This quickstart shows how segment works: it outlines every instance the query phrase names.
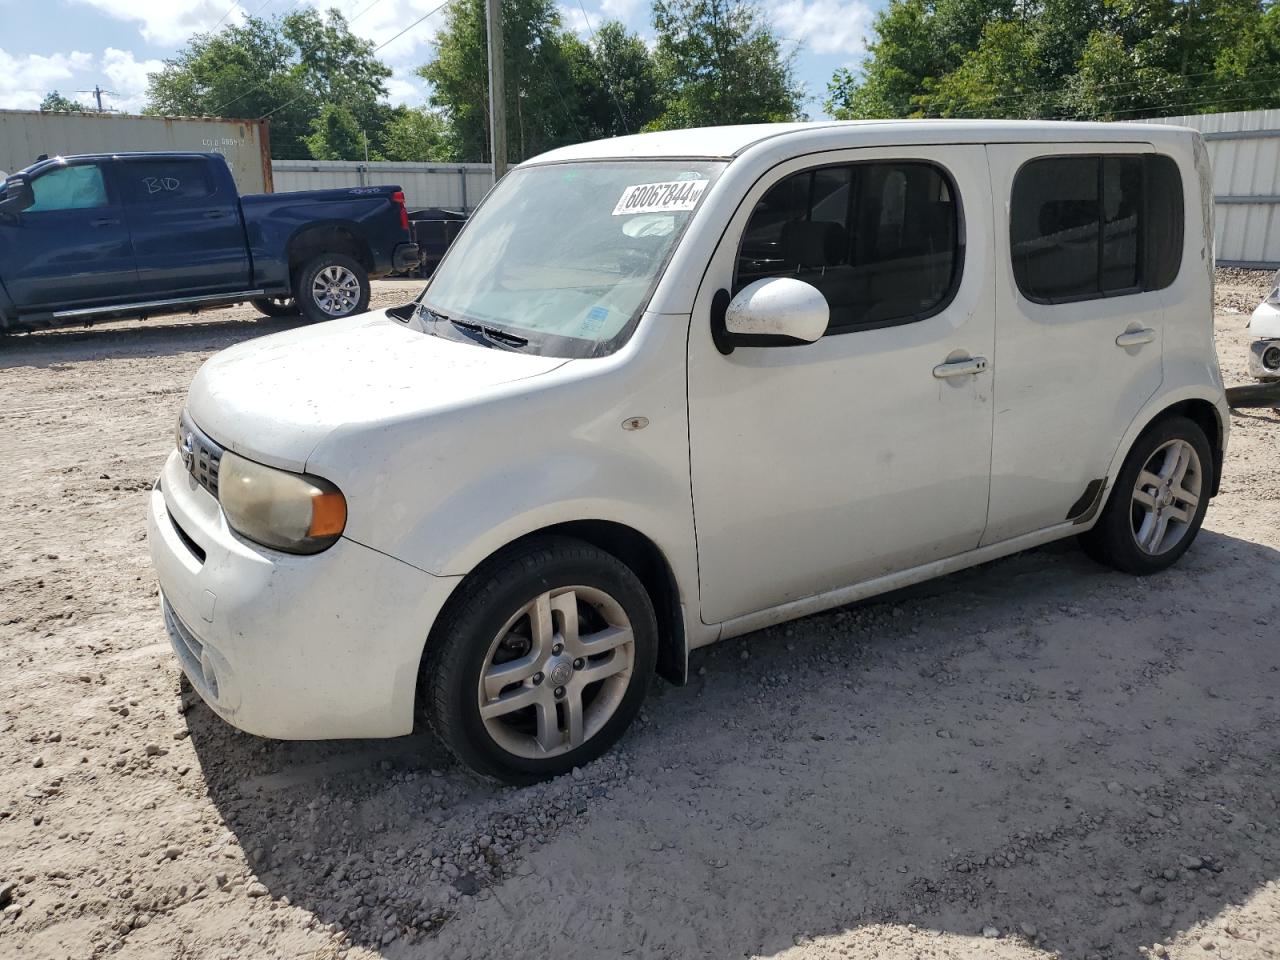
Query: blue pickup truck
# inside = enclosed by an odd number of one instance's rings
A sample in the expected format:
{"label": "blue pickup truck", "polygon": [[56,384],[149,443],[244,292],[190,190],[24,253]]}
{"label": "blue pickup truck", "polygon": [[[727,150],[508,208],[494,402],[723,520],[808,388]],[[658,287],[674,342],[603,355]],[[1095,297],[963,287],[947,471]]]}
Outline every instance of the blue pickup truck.
{"label": "blue pickup truck", "polygon": [[213,153],[128,153],[48,158],[8,176],[0,187],[0,331],[185,312],[249,300],[268,316],[299,312],[311,320],[334,319],[367,310],[371,278],[416,266],[419,257],[411,238],[403,194],[396,186],[375,186],[240,197],[224,157]]}

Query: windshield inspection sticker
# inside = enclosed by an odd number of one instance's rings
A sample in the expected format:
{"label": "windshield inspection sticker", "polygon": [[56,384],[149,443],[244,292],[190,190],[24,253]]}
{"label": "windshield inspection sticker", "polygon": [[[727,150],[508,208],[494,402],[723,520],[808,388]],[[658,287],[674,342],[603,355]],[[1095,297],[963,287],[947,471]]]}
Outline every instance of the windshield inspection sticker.
{"label": "windshield inspection sticker", "polygon": [[685,180],[635,185],[627,187],[612,212],[614,216],[646,213],[669,212],[686,212],[692,210],[707,187],[708,180]]}
{"label": "windshield inspection sticker", "polygon": [[589,311],[582,322],[580,332],[583,334],[595,334],[603,325],[608,316],[608,309],[601,306],[596,306]]}

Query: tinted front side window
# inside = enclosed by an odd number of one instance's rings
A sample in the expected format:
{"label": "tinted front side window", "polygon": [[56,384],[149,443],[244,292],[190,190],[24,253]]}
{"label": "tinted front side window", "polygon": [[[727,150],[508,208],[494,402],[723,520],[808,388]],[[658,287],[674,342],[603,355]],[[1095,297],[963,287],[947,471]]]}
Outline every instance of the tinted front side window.
{"label": "tinted front side window", "polygon": [[1182,190],[1176,167],[1167,156],[1058,156],[1029,162],[1019,171],[1014,183],[1011,208],[1011,250],[1016,283],[1026,298],[1039,302],[1075,301],[1159,289],[1172,282],[1180,260],[1182,241]]}
{"label": "tinted front side window", "polygon": [[125,164],[125,175],[136,201],[147,204],[178,203],[206,198],[215,191],[208,172],[208,165],[202,161],[166,160],[129,162]]}
{"label": "tinted front side window", "polygon": [[108,201],[106,188],[101,168],[91,164],[82,164],[53,170],[43,174],[32,181],[35,203],[26,212],[85,209],[106,206]]}
{"label": "tinted front side window", "polygon": [[830,331],[862,329],[920,319],[938,310],[949,300],[958,275],[960,244],[959,213],[952,183],[938,167],[924,162],[904,161],[825,167],[793,175],[773,186],[757,205],[745,230],[739,254],[734,292],[763,277],[794,276],[815,286],[826,296],[831,312]]}

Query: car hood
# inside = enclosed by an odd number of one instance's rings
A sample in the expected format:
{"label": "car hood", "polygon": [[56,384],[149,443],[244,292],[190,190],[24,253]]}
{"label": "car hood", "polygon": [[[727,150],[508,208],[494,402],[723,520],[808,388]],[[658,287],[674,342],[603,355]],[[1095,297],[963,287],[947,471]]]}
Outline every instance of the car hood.
{"label": "car hood", "polygon": [[191,387],[187,407],[195,423],[220,445],[249,458],[284,469],[302,471],[312,451],[334,428],[419,416],[481,401],[507,384],[546,373],[569,362],[563,358],[543,357],[428,335],[379,311],[280,333],[242,343],[215,355],[202,366]]}

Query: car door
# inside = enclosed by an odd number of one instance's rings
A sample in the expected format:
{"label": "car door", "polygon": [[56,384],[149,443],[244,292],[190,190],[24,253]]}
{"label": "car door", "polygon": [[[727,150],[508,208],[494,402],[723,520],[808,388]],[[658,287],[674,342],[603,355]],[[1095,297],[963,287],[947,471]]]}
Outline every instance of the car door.
{"label": "car door", "polygon": [[130,157],[120,161],[121,175],[129,197],[129,224],[141,287],[149,300],[247,290],[249,286],[249,261],[246,241],[240,219],[238,196],[231,188],[229,178],[219,178],[209,161],[201,157],[179,158],[161,157]]}
{"label": "car door", "polygon": [[[1162,300],[1153,287],[1152,257],[1171,242],[1181,249],[1181,186],[1176,187],[1177,217],[1161,221],[1160,237],[1143,237],[1151,213],[1166,207],[1168,189],[1159,182],[1161,159],[1142,143],[1041,144],[993,144],[988,147],[993,195],[998,198],[996,313],[999,368],[996,374],[991,506],[984,545],[1043,529],[1084,514],[1091,508],[1123,433],[1162,381]],[[1176,228],[1176,242],[1166,234]]]}
{"label": "car door", "polygon": [[[784,162],[756,183],[734,215],[700,287],[691,326],[688,369],[691,468],[703,620],[716,623],[967,551],[977,547],[985,525],[989,479],[994,318],[989,181],[982,145],[844,151]],[[811,345],[739,348],[727,356],[717,351],[710,334],[710,304],[718,289],[735,290],[764,276],[795,276],[818,287],[828,299],[832,318],[825,336]]]}
{"label": "car door", "polygon": [[99,161],[75,161],[46,169],[31,180],[35,203],[16,217],[0,220],[0,276],[20,313],[53,311],[129,301],[136,293],[137,274],[123,207],[110,173],[111,160]]}

